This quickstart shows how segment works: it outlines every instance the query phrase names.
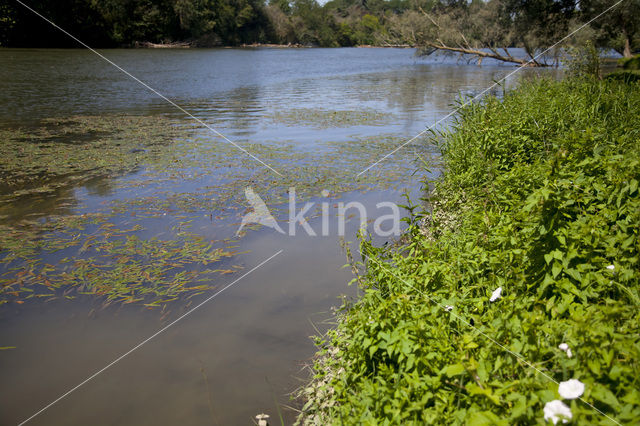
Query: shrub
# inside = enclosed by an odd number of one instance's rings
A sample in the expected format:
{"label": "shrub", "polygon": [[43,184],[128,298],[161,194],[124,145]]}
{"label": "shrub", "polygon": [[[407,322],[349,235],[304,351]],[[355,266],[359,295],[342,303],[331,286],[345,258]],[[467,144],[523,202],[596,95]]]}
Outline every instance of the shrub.
{"label": "shrub", "polygon": [[587,41],[585,45],[581,47],[570,47],[567,51],[567,55],[563,61],[567,67],[568,73],[571,77],[588,77],[601,78],[601,65],[600,54],[598,50],[591,41]]}

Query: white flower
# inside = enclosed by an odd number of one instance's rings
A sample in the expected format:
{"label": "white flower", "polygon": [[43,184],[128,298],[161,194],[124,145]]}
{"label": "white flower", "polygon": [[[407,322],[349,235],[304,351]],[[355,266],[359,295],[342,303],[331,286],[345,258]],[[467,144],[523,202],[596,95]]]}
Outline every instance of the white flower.
{"label": "white flower", "polygon": [[262,413],[255,416],[255,417],[258,421],[258,426],[268,426],[268,420],[270,416],[266,414]]}
{"label": "white flower", "polygon": [[493,302],[501,297],[502,287],[499,287],[495,290],[494,290],[489,300],[491,301],[489,302]]}
{"label": "white flower", "polygon": [[567,423],[572,417],[572,413],[569,407],[559,400],[553,400],[545,404],[544,411],[544,420],[546,421],[551,420],[554,425],[561,419],[563,423]]}
{"label": "white flower", "polygon": [[615,268],[616,267],[612,264],[606,267],[606,268],[610,270],[614,270]]}
{"label": "white flower", "polygon": [[446,305],[445,307],[445,311],[447,311],[447,312],[452,310],[453,308],[454,307],[450,305]]}
{"label": "white flower", "polygon": [[576,379],[570,379],[570,380],[559,383],[558,392],[562,398],[569,399],[575,399],[579,397],[584,393],[585,388],[585,384]]}
{"label": "white flower", "polygon": [[565,351],[568,358],[571,358],[572,356],[572,352],[567,343],[562,343],[557,347],[563,351]]}

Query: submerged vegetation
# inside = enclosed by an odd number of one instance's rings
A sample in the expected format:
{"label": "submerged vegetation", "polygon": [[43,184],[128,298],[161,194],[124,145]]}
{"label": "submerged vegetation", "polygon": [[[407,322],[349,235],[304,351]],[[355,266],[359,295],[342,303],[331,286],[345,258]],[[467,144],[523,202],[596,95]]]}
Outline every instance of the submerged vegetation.
{"label": "submerged vegetation", "polygon": [[[337,142],[320,142],[305,150],[293,142],[244,143],[243,147],[282,172],[281,178],[265,168],[257,168],[255,161],[233,146],[219,140],[206,129],[161,116],[104,115],[49,119],[18,128],[6,127],[0,129],[0,175],[0,303],[21,303],[31,298],[75,297],[79,294],[94,295],[105,302],[139,303],[149,307],[162,306],[179,297],[193,296],[215,285],[217,274],[233,273],[242,268],[238,237],[233,234],[247,205],[243,190],[250,185],[264,200],[276,216],[283,212],[290,187],[295,187],[298,202],[318,197],[326,190],[334,199],[346,192],[391,188],[410,177],[411,169],[397,164],[408,164],[417,153],[426,159],[429,149],[417,143],[408,146],[403,155],[378,167],[375,171],[354,181],[356,173],[399,144],[401,140],[391,135]],[[357,125],[374,126],[389,118],[373,111],[317,111],[293,109],[280,111],[273,119],[283,126],[353,127]],[[85,206],[86,197],[77,197],[77,189],[92,189],[103,200],[100,206]]]}
{"label": "submerged vegetation", "polygon": [[[193,296],[211,287],[205,283],[212,280],[211,275],[217,272],[232,273],[236,270],[202,269],[208,265],[237,253],[220,248],[214,248],[215,241],[207,241],[201,236],[184,231],[177,232],[175,239],[163,240],[157,238],[143,239],[134,233],[143,229],[139,224],[129,229],[117,229],[114,224],[107,222],[100,224],[102,215],[91,215],[78,218],[66,218],[46,225],[16,228],[0,227],[2,249],[7,252],[2,262],[9,266],[9,271],[0,278],[1,292],[0,305],[10,300],[21,302],[32,297],[48,299],[58,297],[75,298],[77,294],[89,294],[104,297],[105,302],[144,303],[150,307],[163,305],[184,293]],[[88,234],[81,234],[87,225],[94,225],[95,231]],[[70,219],[75,219],[73,228],[64,225]],[[50,231],[44,234],[34,234],[34,227],[41,233]],[[41,257],[43,253],[47,253],[46,261]]]}
{"label": "submerged vegetation", "polygon": [[325,111],[307,108],[302,108],[286,111],[278,111],[273,115],[272,120],[276,123],[281,123],[289,125],[304,125],[322,129],[332,127],[350,127],[362,125],[384,125],[394,120],[393,114],[384,114],[381,112],[373,110],[364,110],[354,111],[350,110],[338,111]]}
{"label": "submerged vegetation", "polygon": [[440,180],[424,183],[431,188],[426,210],[411,206],[410,227],[403,242],[393,247],[377,248],[364,239],[360,248],[365,266],[355,280],[365,293],[358,301],[346,303],[337,317],[337,327],[316,340],[321,349],[314,364],[315,378],[299,393],[306,403],[298,421],[305,424],[542,424],[570,416],[580,424],[634,424],[640,422],[640,334],[640,185],[640,85],[581,76],[558,82],[543,79],[526,82],[500,99],[489,97],[482,104],[463,107],[452,129],[441,136],[445,173]]}
{"label": "submerged vegetation", "polygon": [[80,183],[99,177],[113,176],[133,172],[142,164],[147,163],[153,158],[157,158],[163,148],[179,135],[179,130],[171,120],[154,117],[134,116],[79,116],[61,119],[47,119],[30,129],[16,129],[6,128],[0,129],[0,138],[3,142],[0,146],[0,175],[2,179],[0,190],[4,197],[2,201],[6,202],[23,195],[47,192],[65,184],[65,178]]}

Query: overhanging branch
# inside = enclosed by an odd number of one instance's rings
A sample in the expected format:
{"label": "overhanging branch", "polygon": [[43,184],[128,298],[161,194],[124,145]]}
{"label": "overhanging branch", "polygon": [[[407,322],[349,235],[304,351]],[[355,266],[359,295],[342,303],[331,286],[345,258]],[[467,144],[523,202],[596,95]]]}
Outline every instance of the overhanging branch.
{"label": "overhanging branch", "polygon": [[485,58],[489,58],[505,62],[514,63],[521,66],[542,67],[549,66],[545,63],[538,62],[532,56],[530,60],[515,58],[505,49],[505,55],[500,54],[495,48],[489,48],[489,52],[469,47],[461,47],[463,46],[456,47],[445,45],[442,41],[438,39],[437,42],[427,42],[425,46],[432,52],[436,50],[439,50],[476,56],[479,63]]}

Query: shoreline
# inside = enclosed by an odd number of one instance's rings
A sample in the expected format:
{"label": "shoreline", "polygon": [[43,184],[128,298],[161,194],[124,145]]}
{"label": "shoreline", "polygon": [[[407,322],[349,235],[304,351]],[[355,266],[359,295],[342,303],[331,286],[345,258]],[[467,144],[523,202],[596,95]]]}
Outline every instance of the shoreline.
{"label": "shoreline", "polygon": [[[126,46],[122,46],[119,48],[148,49],[200,49],[219,48],[223,49],[246,48],[263,48],[286,49],[330,48],[333,47],[326,47],[314,45],[306,45],[298,43],[279,44],[275,43],[256,43],[233,45],[213,45],[207,46],[205,45],[199,46],[192,42],[185,41],[179,42],[161,43],[143,42],[136,41],[132,45]],[[415,48],[415,46],[402,44],[398,45],[367,45],[345,46],[338,46],[333,48],[387,48],[408,49]]]}

